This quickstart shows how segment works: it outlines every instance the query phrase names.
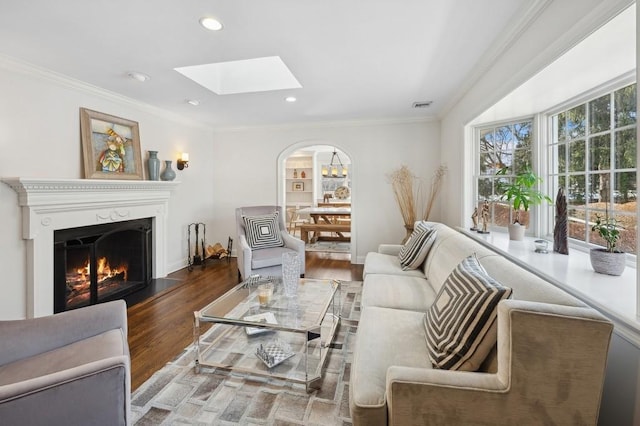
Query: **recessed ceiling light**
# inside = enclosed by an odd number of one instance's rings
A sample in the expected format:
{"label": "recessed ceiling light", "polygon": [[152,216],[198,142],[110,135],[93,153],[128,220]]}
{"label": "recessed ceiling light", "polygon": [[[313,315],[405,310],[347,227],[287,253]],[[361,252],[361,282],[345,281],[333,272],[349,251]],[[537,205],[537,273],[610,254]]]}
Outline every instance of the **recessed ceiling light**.
{"label": "recessed ceiling light", "polygon": [[187,100],[187,103],[193,106],[197,106],[200,105],[200,101],[195,99],[191,99]]}
{"label": "recessed ceiling light", "polygon": [[205,28],[212,31],[218,31],[222,29],[223,27],[222,23],[216,19],[211,17],[204,17],[200,19],[200,24]]}
{"label": "recessed ceiling light", "polygon": [[138,72],[133,71],[128,73],[128,76],[133,79],[140,82],[145,82],[151,79],[150,78],[148,75]]}
{"label": "recessed ceiling light", "polygon": [[292,96],[289,96],[285,98],[285,101],[291,103],[296,102],[297,100],[297,98]]}

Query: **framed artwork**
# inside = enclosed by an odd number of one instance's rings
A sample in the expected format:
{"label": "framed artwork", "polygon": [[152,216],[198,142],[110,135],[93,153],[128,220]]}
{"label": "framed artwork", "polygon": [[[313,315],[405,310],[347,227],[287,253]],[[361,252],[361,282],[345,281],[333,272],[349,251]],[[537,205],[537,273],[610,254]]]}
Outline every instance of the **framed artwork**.
{"label": "framed artwork", "polygon": [[292,191],[304,191],[304,182],[293,182],[292,186]]}
{"label": "framed artwork", "polygon": [[82,147],[84,164],[84,177],[89,179],[143,180],[143,174],[138,123],[133,121],[90,110],[85,108],[80,108],[80,120]]}

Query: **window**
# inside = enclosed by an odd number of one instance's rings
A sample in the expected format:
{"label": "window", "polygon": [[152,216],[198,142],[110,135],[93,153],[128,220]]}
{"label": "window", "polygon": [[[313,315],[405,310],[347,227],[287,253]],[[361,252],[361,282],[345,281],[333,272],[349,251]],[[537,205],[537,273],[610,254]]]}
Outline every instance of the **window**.
{"label": "window", "polygon": [[618,247],[629,253],[635,253],[637,245],[636,236],[637,221],[636,214],[636,145],[636,84],[634,83],[579,105],[573,106],[551,117],[552,138],[549,145],[551,162],[550,176],[557,188],[563,187],[566,195],[569,213],[568,235],[574,239],[598,245],[606,245],[597,234],[590,230],[597,214],[602,215],[608,214],[616,218],[622,228]]}
{"label": "window", "polygon": [[[488,200],[491,211],[491,226],[505,227],[512,222],[513,213],[508,202],[500,200],[501,194],[498,189],[497,185],[500,180],[506,181],[510,180],[517,174],[523,171],[528,166],[532,166],[533,119],[507,123],[489,127],[481,127],[477,129],[477,138],[479,149],[479,166],[476,170],[477,196],[477,207],[480,212],[484,202]],[[507,175],[497,177],[496,172],[505,167],[509,167]],[[524,224],[529,225],[529,214],[522,213],[520,217]]]}

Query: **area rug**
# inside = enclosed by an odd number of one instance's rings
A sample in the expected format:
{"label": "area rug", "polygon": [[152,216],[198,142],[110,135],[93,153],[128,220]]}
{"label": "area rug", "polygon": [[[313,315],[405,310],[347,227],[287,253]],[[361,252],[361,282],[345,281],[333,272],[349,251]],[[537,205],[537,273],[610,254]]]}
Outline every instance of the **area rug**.
{"label": "area rug", "polygon": [[[156,373],[132,394],[132,410],[134,425],[344,425],[351,425],[349,409],[349,379],[353,345],[360,315],[360,301],[362,282],[342,282],[342,321],[329,353],[320,389],[307,393],[304,385],[271,378],[267,378],[203,367],[200,374],[194,372],[194,348],[190,345],[176,358]],[[207,342],[208,335],[215,331],[214,327],[201,337],[201,342]]]}
{"label": "area rug", "polygon": [[320,241],[306,244],[305,249],[306,251],[323,252],[346,253],[350,253],[351,249],[349,242]]}

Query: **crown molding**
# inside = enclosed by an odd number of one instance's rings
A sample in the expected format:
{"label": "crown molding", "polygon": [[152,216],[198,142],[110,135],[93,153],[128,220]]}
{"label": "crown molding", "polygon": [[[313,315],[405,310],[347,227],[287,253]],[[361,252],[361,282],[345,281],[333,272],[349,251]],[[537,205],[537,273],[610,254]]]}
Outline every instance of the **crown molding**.
{"label": "crown molding", "polygon": [[135,108],[162,118],[183,124],[208,130],[213,130],[212,126],[151,105],[82,81],[8,56],[0,54],[0,68],[21,74],[57,85],[116,103]]}

